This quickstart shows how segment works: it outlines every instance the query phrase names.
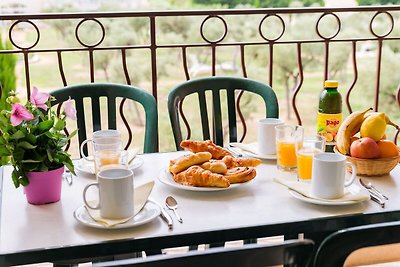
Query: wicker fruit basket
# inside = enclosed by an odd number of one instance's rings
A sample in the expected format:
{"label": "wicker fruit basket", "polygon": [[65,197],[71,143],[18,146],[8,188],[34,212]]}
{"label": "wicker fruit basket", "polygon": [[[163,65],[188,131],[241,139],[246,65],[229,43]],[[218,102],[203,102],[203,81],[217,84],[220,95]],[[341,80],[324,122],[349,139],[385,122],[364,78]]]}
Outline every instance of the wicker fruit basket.
{"label": "wicker fruit basket", "polygon": [[[391,170],[393,170],[400,161],[400,151],[398,156],[387,158],[369,159],[365,159],[357,158],[346,155],[348,161],[352,163],[356,166],[357,170],[357,175],[362,176],[381,176],[389,174]],[[342,154],[334,148],[334,152],[338,154]],[[349,166],[347,170],[351,172],[351,168]]]}

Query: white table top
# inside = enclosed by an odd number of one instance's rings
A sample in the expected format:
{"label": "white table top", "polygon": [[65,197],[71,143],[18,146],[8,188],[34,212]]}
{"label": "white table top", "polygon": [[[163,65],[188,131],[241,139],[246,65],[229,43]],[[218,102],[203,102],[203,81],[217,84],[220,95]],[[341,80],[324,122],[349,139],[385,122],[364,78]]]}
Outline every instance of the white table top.
{"label": "white table top", "polygon": [[10,174],[12,169],[8,166],[4,168],[1,210],[0,255],[20,251],[32,249],[79,245],[117,239],[133,238],[137,239],[151,237],[166,236],[241,228],[242,227],[265,226],[277,224],[323,219],[335,216],[353,214],[371,214],[394,211],[400,211],[400,168],[399,164],[388,176],[376,178],[364,178],[371,181],[389,197],[385,209],[371,201],[345,206],[321,206],[302,202],[292,197],[286,188],[272,181],[273,177],[288,175],[277,170],[274,160],[265,160],[262,165],[257,167],[257,176],[253,181],[230,190],[214,192],[202,192],[184,191],[162,184],[157,178],[161,170],[167,167],[170,159],[180,156],[183,152],[137,155],[145,160],[143,166],[135,171],[135,184],[138,185],[154,179],[156,183],[150,197],[162,204],[168,195],[174,196],[179,204],[179,213],[183,219],[183,224],[177,222],[172,212],[168,210],[174,221],[173,229],[169,230],[166,223],[159,217],[147,224],[130,229],[108,230],[90,228],[79,223],[73,216],[74,210],[83,205],[82,194],[83,186],[96,180],[75,176],[71,187],[64,180],[61,199],[58,203],[43,205],[32,205],[27,202],[22,188],[15,189]]}

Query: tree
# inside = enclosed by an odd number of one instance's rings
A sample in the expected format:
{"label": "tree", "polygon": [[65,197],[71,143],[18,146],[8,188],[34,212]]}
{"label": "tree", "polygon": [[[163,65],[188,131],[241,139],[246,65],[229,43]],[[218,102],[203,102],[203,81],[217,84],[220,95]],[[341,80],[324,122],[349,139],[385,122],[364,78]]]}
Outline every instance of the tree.
{"label": "tree", "polygon": [[[1,110],[10,109],[10,104],[6,103],[6,99],[10,94],[10,92],[15,92],[16,88],[16,75],[15,71],[17,60],[16,54],[0,54],[0,85],[1,91],[0,108]],[[1,34],[0,37],[0,51],[5,50],[12,50],[12,45],[7,39],[4,43]]]}
{"label": "tree", "polygon": [[[239,5],[250,5],[259,8],[269,8],[274,7],[272,8],[283,7],[288,7],[292,1],[293,2],[295,1],[293,0],[193,0],[193,3],[197,4],[208,5],[220,4],[228,7],[231,8],[235,7]],[[317,4],[318,4],[322,6],[324,2],[323,0],[302,0],[298,2],[302,2],[303,6],[311,6]]]}
{"label": "tree", "polygon": [[358,0],[358,4],[361,5],[391,5],[391,4],[395,5],[400,4],[400,0]]}

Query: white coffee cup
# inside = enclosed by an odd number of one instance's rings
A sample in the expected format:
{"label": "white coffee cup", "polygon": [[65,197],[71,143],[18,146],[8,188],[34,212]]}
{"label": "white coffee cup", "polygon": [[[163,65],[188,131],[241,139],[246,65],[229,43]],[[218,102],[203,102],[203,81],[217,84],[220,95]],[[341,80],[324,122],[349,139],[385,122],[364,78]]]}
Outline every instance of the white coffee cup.
{"label": "white coffee cup", "polygon": [[[91,209],[100,209],[100,217],[111,219],[121,219],[133,216],[134,210],[133,191],[134,193],[133,180],[133,171],[126,169],[108,169],[98,173],[97,176],[98,182],[87,185],[83,191],[83,198],[85,205]],[[98,203],[96,206],[92,206],[86,197],[87,191],[92,186],[98,187]]]}
{"label": "white coffee cup", "polygon": [[[92,139],[88,139],[82,142],[80,148],[80,152],[82,157],[86,159],[86,160],[93,161],[93,158],[85,155],[84,152],[84,147],[87,143],[91,142],[93,145],[94,151],[99,150],[107,150],[105,149],[109,148],[112,150],[116,149],[120,149],[120,147],[122,144],[121,137],[121,133],[117,130],[113,130],[110,129],[106,130],[102,130],[96,131],[93,133],[93,137]],[[96,147],[96,143],[97,145],[97,150]]]}
{"label": "white coffee cup", "polygon": [[[347,161],[345,156],[333,153],[322,153],[314,155],[313,159],[312,168],[311,191],[311,196],[319,198],[328,199],[334,199],[342,197],[344,194],[344,188],[347,187],[353,183],[355,179],[357,171],[356,170],[356,166],[352,163]],[[352,173],[350,179],[346,180],[346,165],[350,165],[352,169]]]}
{"label": "white coffee cup", "polygon": [[282,125],[285,123],[281,120],[276,118],[267,118],[263,119],[258,120],[258,136],[257,140],[258,144],[258,150],[261,155],[272,155],[276,154],[276,135],[275,126]]}

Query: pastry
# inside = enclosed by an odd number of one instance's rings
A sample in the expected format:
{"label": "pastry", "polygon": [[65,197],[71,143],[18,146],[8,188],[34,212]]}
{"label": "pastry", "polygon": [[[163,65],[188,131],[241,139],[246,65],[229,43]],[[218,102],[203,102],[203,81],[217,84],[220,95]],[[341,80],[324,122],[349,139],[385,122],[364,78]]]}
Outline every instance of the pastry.
{"label": "pastry", "polygon": [[169,169],[172,174],[176,174],[185,170],[191,166],[195,165],[199,165],[210,160],[212,155],[208,152],[200,152],[198,153],[190,154],[182,156],[176,159],[170,161],[170,164]]}
{"label": "pastry", "polygon": [[263,162],[259,159],[255,158],[237,158],[230,156],[225,156],[222,160],[226,165],[229,170],[229,168],[240,167],[255,167],[262,163]]}
{"label": "pastry", "polygon": [[203,169],[208,170],[214,173],[224,174],[226,173],[228,168],[227,167],[225,163],[221,160],[209,160],[211,161],[204,162],[201,166]]}
{"label": "pastry", "polygon": [[223,176],[228,179],[231,184],[237,183],[241,183],[249,181],[253,179],[256,175],[256,170],[252,167],[237,167],[229,169],[228,169],[227,173]]}
{"label": "pastry", "polygon": [[197,153],[195,152],[207,151],[211,153],[213,159],[221,159],[225,156],[232,156],[232,154],[231,153],[220,146],[214,144],[211,140],[201,141],[183,140],[180,144],[181,147],[191,151],[192,152]]}
{"label": "pastry", "polygon": [[199,166],[191,166],[186,170],[174,175],[173,176],[174,181],[181,184],[186,185],[200,187],[216,187],[225,188],[230,186],[230,181],[223,176],[224,175],[213,173],[209,170],[205,170]]}

